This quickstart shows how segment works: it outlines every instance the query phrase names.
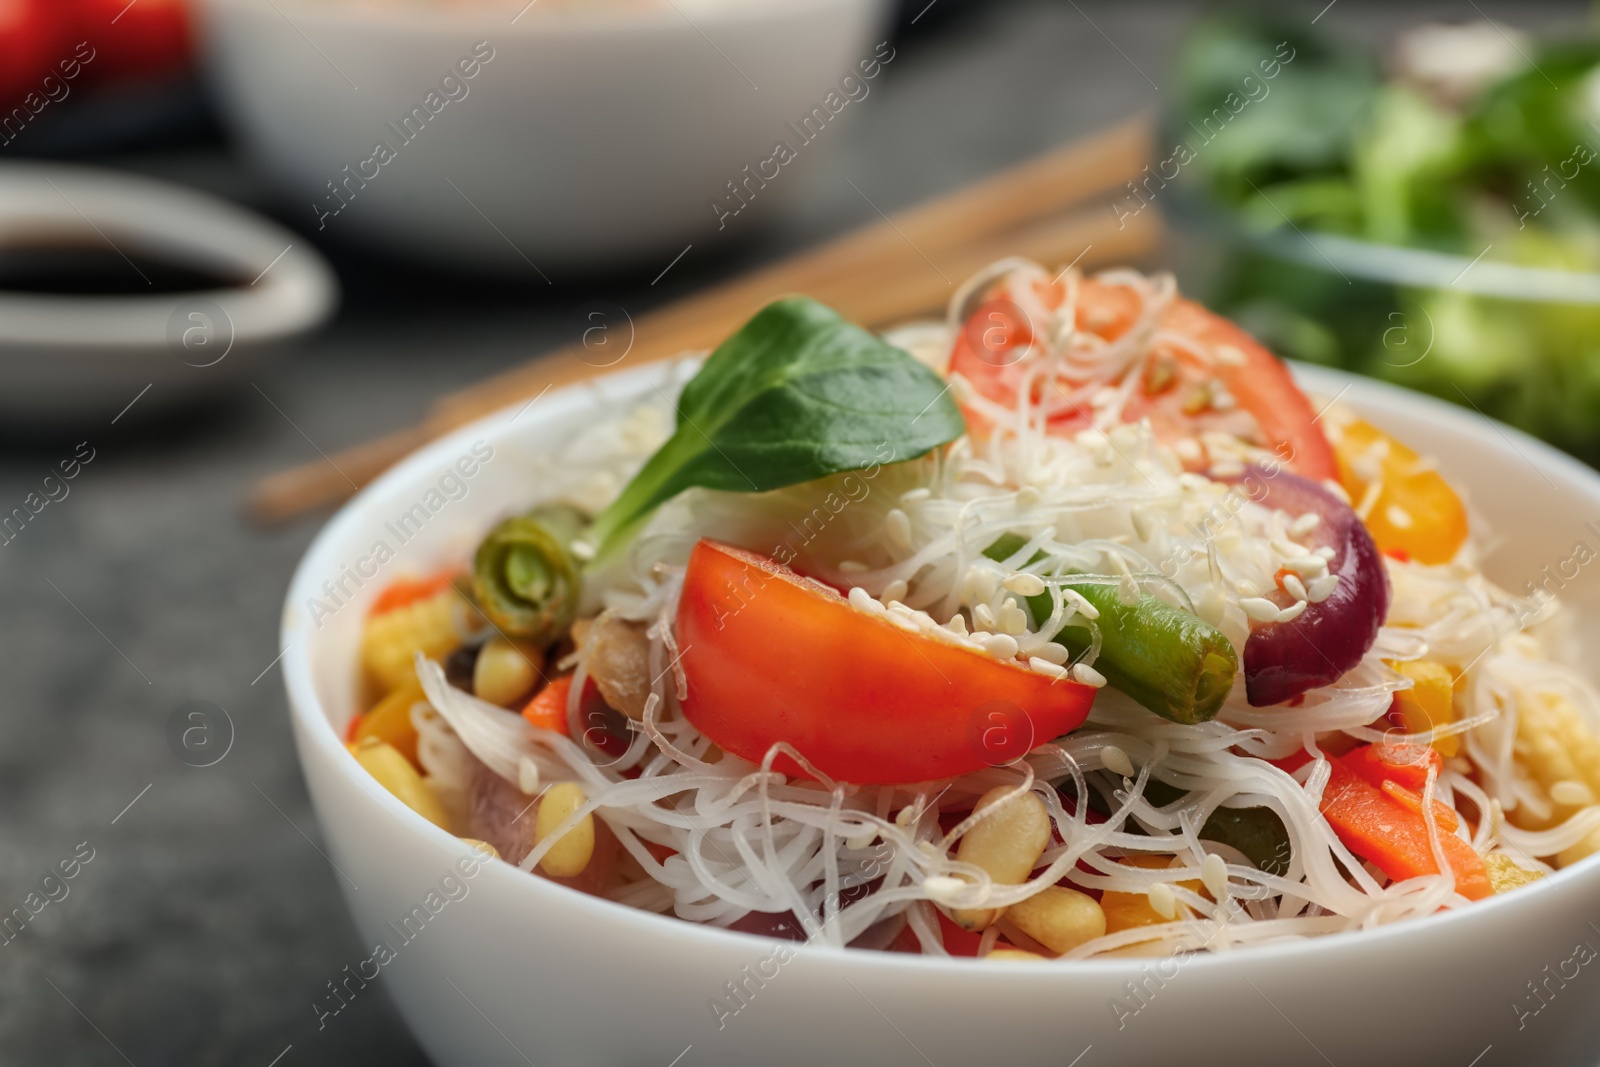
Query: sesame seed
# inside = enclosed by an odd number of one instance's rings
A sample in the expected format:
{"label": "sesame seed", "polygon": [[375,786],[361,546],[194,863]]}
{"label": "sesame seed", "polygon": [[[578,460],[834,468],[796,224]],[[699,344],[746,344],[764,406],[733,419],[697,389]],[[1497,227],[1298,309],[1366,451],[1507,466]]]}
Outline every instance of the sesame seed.
{"label": "sesame seed", "polygon": [[992,631],[999,629],[995,613],[987,604],[979,603],[972,608],[974,622],[981,630]]}
{"label": "sesame seed", "polygon": [[1010,659],[1015,658],[1019,647],[1015,637],[1008,634],[1000,633],[991,635],[981,643],[986,653],[996,658],[1003,659]]}
{"label": "sesame seed", "polygon": [[1075,610],[1077,614],[1090,621],[1098,620],[1100,613],[1095,606],[1075,590],[1063,590],[1066,602]]}
{"label": "sesame seed", "polygon": [[1019,636],[1027,631],[1029,619],[1025,611],[1013,603],[1009,602],[1001,607],[998,618],[999,628],[1003,633],[1014,636]]}
{"label": "sesame seed", "polygon": [[1001,583],[1003,588],[1020,595],[1029,597],[1039,595],[1045,591],[1046,585],[1042,578],[1034,574],[1023,572],[1018,572],[1007,576]]}
{"label": "sesame seed", "polygon": [[1200,444],[1192,438],[1180,438],[1172,444],[1173,451],[1185,465],[1197,465],[1204,460],[1205,456]]}
{"label": "sesame seed", "polygon": [[1096,688],[1103,688],[1107,683],[1105,676],[1089,665],[1080,663],[1072,665],[1070,673],[1074,681]]}
{"label": "sesame seed", "polygon": [[968,630],[966,621],[963,615],[957,612],[951,618],[947,624],[947,628],[955,633],[963,635],[967,634]]}
{"label": "sesame seed", "polygon": [[1321,516],[1314,512],[1309,512],[1298,517],[1290,526],[1289,530],[1291,537],[1302,538],[1317,528],[1321,521]]}
{"label": "sesame seed", "polygon": [[1140,442],[1140,432],[1136,426],[1124,423],[1113,429],[1109,436],[1110,443],[1119,450],[1127,451],[1136,448]]}
{"label": "sesame seed", "polygon": [[1148,542],[1157,527],[1149,509],[1144,507],[1136,507],[1131,510],[1130,517],[1134,531],[1139,540]]}
{"label": "sesame seed", "polygon": [[1102,748],[1100,755],[1102,765],[1108,770],[1123,777],[1131,778],[1136,775],[1136,770],[1130,758],[1122,748],[1113,744],[1108,744]]}
{"label": "sesame seed", "polygon": [[1398,505],[1392,504],[1385,509],[1385,516],[1390,524],[1399,529],[1408,529],[1414,525],[1412,516],[1405,509]]}
{"label": "sesame seed", "polygon": [[537,765],[530,757],[522,756],[518,764],[518,788],[526,795],[532,795],[540,791],[540,773]]}
{"label": "sesame seed", "polygon": [[852,608],[869,615],[886,616],[888,611],[883,605],[869,594],[864,588],[857,586],[850,589],[847,595],[847,599]]}
{"label": "sesame seed", "polygon": [[932,494],[930,489],[926,487],[917,487],[903,493],[900,498],[903,503],[915,503],[929,498]]}
{"label": "sesame seed", "polygon": [[1054,678],[1064,678],[1068,676],[1068,671],[1061,666],[1039,657],[1035,656],[1029,658],[1028,663],[1030,669],[1036,672]]}
{"label": "sesame seed", "polygon": [[907,595],[909,587],[907,582],[902,579],[895,579],[888,583],[883,589],[880,599],[886,602],[893,600],[901,600]]}
{"label": "sesame seed", "polygon": [[945,875],[931,875],[924,879],[922,886],[924,892],[929,898],[941,903],[946,903],[955,898],[967,887],[967,883],[957,878]]}
{"label": "sesame seed", "polygon": [[1202,882],[1213,898],[1221,900],[1227,891],[1228,883],[1227,864],[1220,855],[1208,853],[1202,863],[1201,868]]}
{"label": "sesame seed", "polygon": [[1017,491],[1015,501],[1018,508],[1029,509],[1037,505],[1043,496],[1035,486],[1025,486]]}
{"label": "sesame seed", "polygon": [[865,572],[870,568],[864,563],[853,560],[845,560],[840,562],[837,569],[842,573],[849,574],[856,574]]}
{"label": "sesame seed", "polygon": [[1255,582],[1245,579],[1237,582],[1237,591],[1242,596],[1256,598],[1260,597],[1260,589]]}
{"label": "sesame seed", "polygon": [[1298,576],[1292,573],[1285,573],[1282,577],[1282,588],[1298,601],[1304,601],[1308,599],[1308,592],[1306,587]]}
{"label": "sesame seed", "polygon": [[885,529],[891,540],[895,542],[899,547],[905,548],[910,546],[910,524],[909,519],[905,512],[898,508],[892,508],[885,517]]}
{"label": "sesame seed", "polygon": [[856,851],[864,850],[871,846],[878,836],[878,830],[873,827],[867,827],[859,834],[845,839],[846,848]]}
{"label": "sesame seed", "polygon": [[1171,886],[1164,882],[1157,882],[1150,887],[1147,895],[1150,906],[1159,916],[1168,921],[1175,920],[1177,912],[1177,899]]}
{"label": "sesame seed", "polygon": [[1551,799],[1558,804],[1569,806],[1586,806],[1595,803],[1595,797],[1589,786],[1580,781],[1568,779],[1556,782],[1549,790]]}
{"label": "sesame seed", "polygon": [[1234,409],[1237,405],[1237,401],[1229,391],[1219,385],[1214,387],[1211,398],[1211,405],[1214,410],[1221,411],[1228,411]]}
{"label": "sesame seed", "polygon": [[1351,502],[1349,495],[1340,483],[1332,479],[1325,479],[1320,482],[1321,486],[1345,504],[1349,505]]}
{"label": "sesame seed", "polygon": [[1212,464],[1211,471],[1212,475],[1217,478],[1236,478],[1242,476],[1245,471],[1244,465],[1237,460],[1225,459]]}
{"label": "sesame seed", "polygon": [[1284,562],[1283,567],[1294,573],[1304,581],[1317,579],[1327,574],[1327,560],[1313,553],[1303,556],[1289,559]]}
{"label": "sesame seed", "polygon": [[1251,620],[1263,622],[1274,622],[1279,620],[1279,608],[1271,601],[1261,597],[1245,597],[1240,600],[1240,607]]}
{"label": "sesame seed", "polygon": [[1329,546],[1324,546],[1315,550],[1312,554],[1317,556],[1326,561],[1331,562],[1337,554],[1335,549]]}
{"label": "sesame seed", "polygon": [[1032,658],[1041,659],[1052,664],[1059,665],[1065,664],[1069,654],[1068,650],[1063,646],[1052,641],[1043,643],[1036,651]]}
{"label": "sesame seed", "polygon": [[1313,603],[1321,603],[1329,597],[1337,586],[1340,578],[1336,575],[1325,575],[1311,581],[1307,586],[1307,600]]}
{"label": "sesame seed", "polygon": [[1289,622],[1296,618],[1306,610],[1309,606],[1307,600],[1297,600],[1295,604],[1278,612],[1277,619],[1278,622]]}
{"label": "sesame seed", "polygon": [[1222,344],[1213,349],[1213,357],[1217,362],[1230,366],[1244,366],[1247,362],[1247,358],[1244,352],[1236,346],[1227,344]]}

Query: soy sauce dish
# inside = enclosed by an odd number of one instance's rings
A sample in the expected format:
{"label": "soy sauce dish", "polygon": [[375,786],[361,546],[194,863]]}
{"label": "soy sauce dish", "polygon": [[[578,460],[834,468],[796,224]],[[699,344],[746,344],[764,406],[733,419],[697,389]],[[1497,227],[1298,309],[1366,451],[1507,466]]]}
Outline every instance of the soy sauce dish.
{"label": "soy sauce dish", "polygon": [[1090,278],[1008,259],[967,282],[944,320],[875,337],[799,296],[772,303],[704,359],[630,369],[509,408],[426,447],[363,491],[328,524],[300,564],[284,607],[283,662],[301,764],[365,952],[340,991],[307,992],[324,1028],[378,975],[425,1049],[442,1064],[820,1063],[1593,1063],[1600,1047],[1583,988],[1600,947],[1592,902],[1600,896],[1600,700],[1584,666],[1600,598],[1582,572],[1600,544],[1600,475],[1483,416],[1365,379],[1283,364],[1232,324],[1180,297],[1170,277],[1115,270]]}

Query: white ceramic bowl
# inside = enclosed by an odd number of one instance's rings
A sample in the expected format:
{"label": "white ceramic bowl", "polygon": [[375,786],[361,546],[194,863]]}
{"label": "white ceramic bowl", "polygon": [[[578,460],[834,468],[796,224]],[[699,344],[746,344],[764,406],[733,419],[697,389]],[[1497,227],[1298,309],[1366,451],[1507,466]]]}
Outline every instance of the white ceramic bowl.
{"label": "white ceramic bowl", "polygon": [[[449,873],[466,846],[408,810],[361,770],[340,745],[341,728],[353,713],[360,618],[376,589],[393,574],[465,556],[488,524],[534,493],[528,457],[571,437],[602,406],[647,398],[664,370],[646,367],[550,394],[512,426],[512,412],[488,418],[426,448],[374,483],[341,511],[314,542],[293,580],[283,620],[284,666],[299,754],[331,854],[364,943],[388,940],[398,952],[379,977],[420,1041],[440,1065],[649,1065],[855,1064],[957,1067],[970,1064],[1133,1065],[1405,1064],[1414,1067],[1594,1064],[1600,1055],[1600,1024],[1589,1010],[1600,984],[1600,929],[1600,861],[1591,861],[1464,910],[1379,930],[1183,961],[1104,961],[1053,965],[951,961],[804,946],[780,966],[765,941],[628,909],[583,895],[501,863],[488,863],[402,947],[391,929]],[[1463,410],[1377,383],[1309,369],[1301,377],[1312,390],[1344,401],[1439,460],[1505,539],[1487,569],[1512,589],[1570,553],[1586,522],[1600,515],[1600,475],[1532,439]],[[460,500],[445,505],[387,567],[318,629],[305,606],[381,540],[395,541],[383,523],[409,509],[478,440],[495,449]],[[749,1004],[719,1027],[710,1005],[733,982],[748,982]],[[1590,613],[1600,612],[1595,581],[1577,581],[1563,594]]]}
{"label": "white ceramic bowl", "polygon": [[40,424],[115,417],[138,396],[138,417],[246,379],[289,340],[316,327],[331,315],[339,299],[336,279],[319,253],[303,238],[237,206],[175,184],[89,167],[20,162],[0,166],[0,247],[78,245],[138,261],[154,258],[227,281],[197,292],[139,292],[142,270],[130,263],[126,296],[0,291],[0,416],[14,424]]}
{"label": "white ceramic bowl", "polygon": [[[750,227],[755,216],[786,199],[838,135],[824,127],[804,146],[790,130],[874,54],[886,0],[729,0],[725,3],[571,4],[551,10],[513,0],[450,4],[311,0],[206,0],[202,12],[210,71],[230,124],[305,224],[335,238],[352,237],[448,263],[526,275],[673,255],[723,228]],[[777,140],[789,141],[798,154],[765,188],[752,182],[750,211],[721,221],[711,202],[733,201],[727,185],[772,156]],[[481,41],[478,55],[493,54],[469,79],[455,71]],[[413,127],[400,129],[403,117],[425,104],[430,91],[439,94]],[[842,106],[837,119],[849,120],[877,86],[869,81],[864,99]],[[388,144],[395,158],[369,165],[379,140]],[[455,100],[439,92],[443,77],[456,75]],[[342,185],[349,206],[332,195]]]}

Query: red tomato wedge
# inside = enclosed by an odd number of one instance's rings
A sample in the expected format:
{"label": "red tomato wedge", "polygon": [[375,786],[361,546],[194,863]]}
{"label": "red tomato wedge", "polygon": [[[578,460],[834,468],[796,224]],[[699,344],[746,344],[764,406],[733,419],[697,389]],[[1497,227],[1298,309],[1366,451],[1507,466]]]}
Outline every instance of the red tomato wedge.
{"label": "red tomato wedge", "polygon": [[[1124,422],[1148,418],[1159,439],[1173,441],[1208,431],[1227,432],[1275,453],[1296,472],[1314,480],[1338,477],[1334,454],[1317,422],[1317,412],[1293,380],[1285,364],[1239,327],[1190,300],[1175,298],[1160,316],[1141,382],[1121,411]],[[1034,326],[1019,304],[1002,290],[976,309],[955,341],[950,366],[987,399],[1010,406],[1016,402],[1018,389],[1033,370],[1020,354],[1034,339]],[[1137,320],[1139,296],[1131,287],[1085,278],[1080,282],[1075,327],[1109,342],[1122,337]],[[1090,411],[1080,403],[1066,406],[1072,381],[1032,376],[1037,400],[1059,408],[1048,420],[1052,430],[1067,436],[1090,426]],[[1066,286],[1058,282],[1037,284],[1028,298],[1057,309],[1066,299]],[[1208,399],[1214,382],[1234,401],[1217,408]],[[982,420],[969,415],[969,424],[982,426]]]}
{"label": "red tomato wedge", "polygon": [[[958,775],[1007,762],[1083,723],[1097,690],[898,628],[886,619],[856,610],[836,590],[755,553],[703,538],[691,552],[675,627],[688,692],[682,706],[689,721],[724,749],[759,764],[773,744],[786,741],[823,773],[842,781],[866,784],[919,782]],[[793,775],[801,770],[790,759],[779,758],[777,768]]]}

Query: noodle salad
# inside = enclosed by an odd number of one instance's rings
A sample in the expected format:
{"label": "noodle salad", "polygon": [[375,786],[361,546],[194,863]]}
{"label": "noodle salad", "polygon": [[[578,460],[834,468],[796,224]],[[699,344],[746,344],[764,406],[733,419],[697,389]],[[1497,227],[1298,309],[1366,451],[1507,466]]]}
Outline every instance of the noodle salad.
{"label": "noodle salad", "polygon": [[424,817],[525,870],[625,905],[762,936],[939,956],[1065,959],[1210,951],[1366,928],[1471,905],[1600,851],[1600,696],[1553,652],[1562,618],[1553,596],[1514,597],[1485,579],[1467,507],[1429,461],[1351,411],[1304,396],[1283,364],[1235,326],[1180,296],[1170,276],[1118,270],[1089,277],[1007,259],[966,282],[946,318],[876,337],[804,297],[779,300],[633,410],[613,412],[548,457],[548,473],[467,559],[383,590],[364,625],[360,659],[372,702],[349,726],[348,750],[374,777]]}

